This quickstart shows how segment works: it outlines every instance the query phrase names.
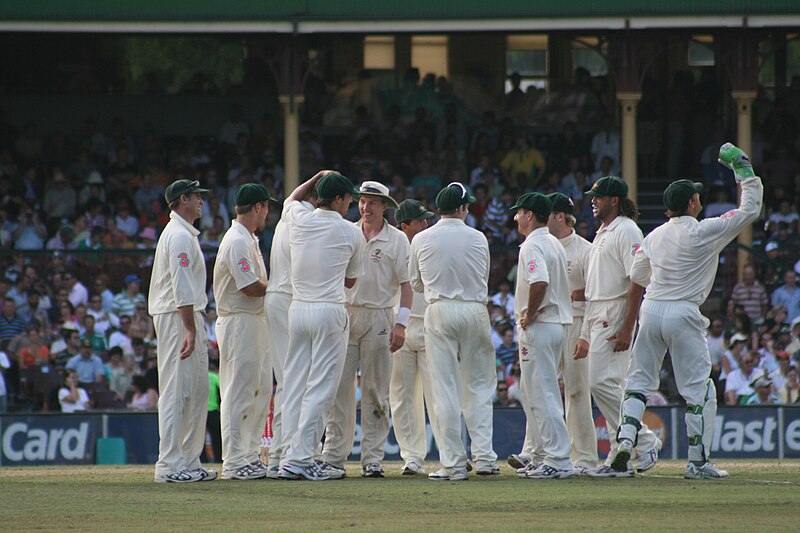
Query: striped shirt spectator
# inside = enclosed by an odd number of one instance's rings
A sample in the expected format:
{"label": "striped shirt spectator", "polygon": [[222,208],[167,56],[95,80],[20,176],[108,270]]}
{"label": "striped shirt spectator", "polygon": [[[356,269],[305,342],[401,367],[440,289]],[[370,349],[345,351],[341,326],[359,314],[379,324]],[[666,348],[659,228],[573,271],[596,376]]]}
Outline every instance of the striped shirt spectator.
{"label": "striped shirt spectator", "polygon": [[4,341],[8,341],[19,335],[27,330],[27,322],[20,316],[16,312],[16,304],[13,298],[5,297],[3,304],[3,312],[0,316],[0,340]]}
{"label": "striped shirt spectator", "polygon": [[147,303],[143,294],[139,292],[141,285],[141,280],[136,274],[130,274],[124,279],[125,289],[116,295],[113,302],[112,309],[113,313],[119,317],[126,316],[134,316],[137,303]]}
{"label": "striped shirt spectator", "polygon": [[735,305],[741,305],[748,316],[755,324],[760,324],[763,320],[767,310],[767,306],[769,302],[766,291],[763,285],[755,280],[755,270],[750,264],[744,267],[743,276],[743,280],[736,284],[732,292],[731,297]]}

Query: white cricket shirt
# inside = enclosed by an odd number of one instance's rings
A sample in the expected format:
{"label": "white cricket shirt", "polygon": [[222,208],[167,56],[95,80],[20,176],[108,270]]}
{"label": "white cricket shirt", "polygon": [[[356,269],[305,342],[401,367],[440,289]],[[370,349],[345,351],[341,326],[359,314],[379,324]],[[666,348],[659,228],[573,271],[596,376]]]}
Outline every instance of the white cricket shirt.
{"label": "white cricket shirt", "polygon": [[586,271],[585,288],[586,299],[591,302],[612,300],[626,297],[628,287],[628,280],[634,257],[642,244],[642,232],[633,220],[624,216],[618,216],[607,226],[599,229],[592,244],[589,256],[588,267]]}
{"label": "white cricket shirt", "polygon": [[[578,290],[585,288],[585,276],[588,265],[591,248],[591,243],[579,235],[573,230],[572,234],[564,238],[559,240],[565,251],[567,259],[567,268],[570,291]],[[572,301],[572,313],[573,317],[581,317],[585,315],[586,305],[586,301]]]}
{"label": "white cricket shirt", "polygon": [[214,270],[213,288],[219,316],[227,316],[235,313],[262,314],[264,310],[264,297],[249,297],[240,290],[258,281],[267,282],[266,270],[260,249],[258,239],[247,228],[237,221],[233,220],[229,229],[224,235],[217,253]]}
{"label": "white cricket shirt", "polygon": [[[364,274],[352,289],[346,289],[348,301],[351,305],[376,309],[380,309],[394,307],[399,301],[399,285],[409,280],[408,262],[410,246],[407,236],[402,232],[384,221],[382,229],[378,234],[365,244],[364,261]],[[358,221],[355,225],[363,239],[362,221]]]}
{"label": "white cricket shirt", "polygon": [[[292,295],[291,270],[291,258],[288,227],[281,218],[276,225],[270,253],[270,266],[269,283],[267,288],[267,292],[278,292]],[[307,204],[312,210],[311,204]]]}
{"label": "white cricket shirt", "polygon": [[532,231],[521,245],[518,260],[515,299],[515,317],[518,324],[528,308],[530,284],[544,281],[547,285],[540,308],[541,314],[536,318],[536,322],[546,323],[569,324],[573,322],[567,266],[567,258],[564,248],[545,226]]}

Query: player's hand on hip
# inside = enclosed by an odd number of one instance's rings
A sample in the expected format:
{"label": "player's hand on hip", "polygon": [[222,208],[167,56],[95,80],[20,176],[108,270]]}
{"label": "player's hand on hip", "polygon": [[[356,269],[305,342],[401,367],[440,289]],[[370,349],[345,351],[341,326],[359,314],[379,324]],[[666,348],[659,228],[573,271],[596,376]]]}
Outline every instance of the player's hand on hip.
{"label": "player's hand on hip", "polygon": [[405,338],[405,327],[400,324],[395,324],[392,329],[390,335],[390,351],[393,353],[400,349],[403,346]]}
{"label": "player's hand on hip", "polygon": [[588,356],[588,351],[589,345],[587,341],[580,339],[576,343],[573,355],[573,359],[577,360],[585,358]]}
{"label": "player's hand on hip", "polygon": [[620,330],[618,331],[607,339],[609,341],[613,341],[614,343],[613,352],[619,352],[628,350],[631,344],[632,336],[632,332]]}
{"label": "player's hand on hip", "polygon": [[195,332],[186,331],[180,353],[180,357],[182,360],[187,358],[191,355],[194,350],[195,346]]}

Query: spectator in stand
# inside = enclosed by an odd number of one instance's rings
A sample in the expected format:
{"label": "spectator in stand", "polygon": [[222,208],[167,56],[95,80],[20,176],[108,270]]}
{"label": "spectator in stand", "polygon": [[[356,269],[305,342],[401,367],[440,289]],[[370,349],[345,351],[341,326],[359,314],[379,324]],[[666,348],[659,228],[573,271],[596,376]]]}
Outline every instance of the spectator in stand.
{"label": "spectator in stand", "polygon": [[47,216],[48,223],[54,222],[64,218],[73,218],[77,210],[77,196],[74,190],[65,177],[61,170],[56,170],[50,183],[44,195],[43,203],[42,207]]}
{"label": "spectator in stand", "polygon": [[772,393],[773,386],[772,382],[766,375],[758,375],[749,386],[756,392],[744,398],[742,398],[742,405],[771,405],[777,403],[777,397]]}
{"label": "spectator in stand", "polygon": [[[93,226],[90,231],[90,234],[88,238],[80,241],[78,245],[78,250],[103,250],[105,247],[104,242],[106,235],[106,230],[102,227]],[[98,263],[101,258],[100,254],[89,253],[81,256],[82,261]]]}
{"label": "spectator in stand", "polygon": [[153,174],[149,172],[145,172],[142,177],[142,183],[134,195],[134,202],[136,210],[140,213],[147,211],[151,203],[155,200],[161,202],[165,188],[155,181]]}
{"label": "spectator in stand", "polygon": [[789,199],[784,199],[779,202],[779,209],[768,217],[767,228],[768,234],[771,234],[777,230],[780,223],[786,223],[789,232],[797,236],[798,230],[798,222],[800,218],[791,200]]}
{"label": "spectator in stand", "polygon": [[786,351],[791,355],[797,356],[800,352],[800,318],[796,318],[791,324],[791,328],[790,332],[791,338],[790,342],[785,346]]}
{"label": "spectator in stand", "polygon": [[798,379],[798,370],[796,366],[789,366],[785,375],[785,383],[783,387],[778,390],[778,401],[782,404],[794,404],[800,402],[800,382]]}
{"label": "spectator in stand", "polygon": [[19,222],[9,228],[12,233],[15,249],[20,250],[38,250],[43,248],[47,234],[47,230],[38,212],[33,210],[30,206],[23,204],[20,208]]}
{"label": "spectator in stand", "polygon": [[531,146],[528,136],[521,131],[515,136],[514,148],[509,152],[505,156],[500,162],[500,166],[508,183],[513,183],[519,174],[525,175],[528,187],[532,185],[543,176],[546,170],[546,162],[541,152],[537,149]]}
{"label": "spectator in stand", "polygon": [[127,200],[123,200],[118,205],[118,212],[115,218],[115,221],[117,229],[125,234],[130,240],[137,236],[139,229],[139,222],[136,216],[133,215],[130,208],[130,205]]}
{"label": "spectator in stand", "polygon": [[759,355],[754,349],[743,353],[740,363],[741,367],[729,373],[726,383],[725,396],[725,404],[731,406],[739,405],[741,400],[748,397],[755,392],[750,385],[762,372],[756,369],[756,362]]}
{"label": "spectator in stand", "polygon": [[17,355],[18,356],[20,368],[25,368],[29,366],[46,366],[50,364],[50,352],[39,331],[36,327],[28,327],[28,344],[20,350]]}
{"label": "spectator in stand", "polygon": [[54,342],[50,349],[54,365],[56,369],[64,369],[69,361],[80,354],[80,335],[75,324],[66,324],[63,330],[64,334],[63,339],[64,342],[60,345]]}
{"label": "spectator in stand", "polygon": [[214,194],[209,193],[207,196],[207,201],[202,208],[202,214],[200,222],[200,227],[201,231],[210,228],[214,225],[216,217],[220,217],[222,220],[223,229],[229,229],[231,222],[231,217],[227,208],[224,203],[220,202],[220,198]]}
{"label": "spectator in stand", "polygon": [[506,190],[500,195],[493,196],[491,200],[484,216],[484,227],[491,232],[492,237],[496,240],[503,240],[508,229],[509,225],[509,210],[514,200],[514,196],[510,190]]}
{"label": "spectator in stand", "polygon": [[88,211],[90,202],[96,203],[102,206],[106,201],[106,193],[104,185],[104,181],[100,173],[96,171],[92,171],[85,180],[85,184],[81,189],[78,196],[78,204],[81,210]]}
{"label": "spectator in stand", "polygon": [[719,318],[714,318],[711,322],[706,336],[708,348],[712,366],[711,375],[718,391],[724,390],[724,383],[720,382],[727,377],[722,375],[722,360],[726,350],[724,336],[724,326],[723,321]]}
{"label": "spectator in stand", "polygon": [[69,250],[76,249],[79,243],[75,238],[75,230],[73,226],[69,224],[62,225],[54,237],[47,241],[46,246],[47,250]]}
{"label": "spectator in stand", "polygon": [[587,187],[592,185],[601,178],[612,175],[615,162],[610,156],[605,156],[601,158],[599,166],[590,176],[590,180],[586,183]]}
{"label": "spectator in stand", "polygon": [[736,208],[736,205],[730,201],[728,188],[725,186],[719,186],[712,190],[712,194],[713,200],[706,205],[704,211],[704,217],[707,218],[716,217],[728,212]]}
{"label": "spectator in stand", "polygon": [[5,297],[3,301],[3,311],[0,317],[0,349],[4,349],[7,345],[9,341],[26,331],[28,326],[27,322],[17,313],[14,299],[10,297]]}
{"label": "spectator in stand", "polygon": [[143,302],[137,302],[135,308],[135,312],[132,317],[132,327],[134,327],[141,333],[141,337],[145,340],[151,340],[155,338],[154,326],[152,317],[147,312],[147,304]]}
{"label": "spectator in stand", "polygon": [[88,313],[88,310],[87,313],[83,320],[84,330],[82,334],[82,339],[87,339],[91,342],[93,352],[99,354],[104,354],[107,350],[107,345],[105,336],[96,329],[96,320],[94,315]]}
{"label": "spectator in stand", "polygon": [[109,349],[118,346],[123,350],[123,354],[127,357],[133,357],[134,355],[130,333],[131,325],[131,315],[124,315],[119,318],[119,329],[110,334],[108,343]]}
{"label": "spectator in stand", "polygon": [[612,162],[612,166],[608,175],[619,175],[620,171],[619,163],[620,161],[620,136],[619,131],[615,128],[613,118],[606,113],[602,118],[602,128],[592,138],[590,150],[590,157],[593,163],[595,169],[601,169],[601,162],[604,157],[609,157]]}
{"label": "spectator in stand", "polygon": [[5,297],[9,298],[13,298],[16,305],[17,312],[26,322],[30,322],[32,310],[28,306],[28,296],[32,284],[36,279],[36,273],[32,266],[26,266],[18,277],[16,283],[5,293]]}
{"label": "spectator in stand", "polygon": [[78,354],[69,359],[66,365],[67,370],[74,370],[78,376],[78,381],[82,383],[103,382],[105,378],[105,370],[101,359],[92,352],[92,345],[90,339],[84,339],[79,341],[80,348]]}
{"label": "spectator in stand", "polygon": [[509,385],[504,382],[500,382],[497,386],[496,391],[496,398],[493,403],[494,407],[506,408],[510,408],[514,407],[518,408],[522,405],[515,399],[510,397],[509,392]]}
{"label": "spectator in stand", "polygon": [[124,279],[124,290],[120,291],[114,298],[112,309],[113,313],[120,317],[125,316],[133,316],[135,313],[136,304],[141,303],[146,304],[145,296],[140,292],[142,280],[135,274],[129,274]]}
{"label": "spectator in stand", "polygon": [[496,350],[496,356],[498,369],[498,373],[502,371],[504,375],[510,372],[517,357],[518,346],[515,340],[514,329],[508,326],[503,332],[502,338],[503,340],[501,345]]}
{"label": "spectator in stand", "polygon": [[[94,329],[100,334],[105,336],[109,328],[115,328],[119,326],[119,318],[114,314],[104,309],[102,297],[95,292],[90,298],[87,310],[87,314],[95,318]],[[97,288],[97,280],[95,280],[95,288]]]}
{"label": "spectator in stand", "polygon": [[116,393],[119,400],[127,400],[127,396],[134,376],[138,374],[135,362],[131,357],[124,357],[120,347],[114,347],[109,352],[109,361],[106,367],[106,375],[109,380],[109,389]]}
{"label": "spectator in stand", "polygon": [[498,292],[491,296],[490,301],[501,308],[504,317],[506,318],[514,316],[514,296],[511,292],[511,283],[506,279],[502,279],[499,283]]}
{"label": "spectator in stand", "polygon": [[775,355],[778,365],[777,369],[767,375],[773,383],[773,389],[776,394],[782,389],[786,383],[788,370],[793,366],[788,352],[782,350],[778,350]]}
{"label": "spectator in stand", "polygon": [[86,390],[79,386],[78,375],[74,370],[67,370],[64,384],[59,390],[58,397],[62,412],[69,413],[84,411],[88,410],[92,405]]}
{"label": "spectator in stand", "polygon": [[0,351],[0,414],[7,412],[8,402],[8,389],[5,378],[5,373],[11,366],[11,362],[5,352]]}
{"label": "spectator in stand", "polygon": [[734,286],[731,296],[735,304],[742,305],[746,314],[754,324],[760,324],[766,316],[768,300],[765,288],[756,278],[755,268],[751,265],[745,265],[743,272],[743,280]]}
{"label": "spectator in stand", "polygon": [[145,377],[137,375],[132,377],[132,397],[128,407],[134,410],[153,410],[157,409],[158,403],[158,394]]}
{"label": "spectator in stand", "polygon": [[762,334],[769,334],[775,337],[777,337],[782,328],[790,326],[787,317],[787,308],[783,305],[777,305],[772,307],[771,307],[767,313],[765,320],[761,328]]}
{"label": "spectator in stand", "polygon": [[[94,293],[99,294],[102,300],[102,308],[108,313],[113,313],[113,307],[114,295],[109,288],[110,282],[108,275],[104,273],[101,273],[95,277],[93,285],[94,285]],[[98,322],[101,321],[97,316]]]}
{"label": "spectator in stand", "polygon": [[78,279],[75,272],[66,271],[63,276],[65,286],[68,291],[68,301],[75,307],[81,304],[88,304],[88,290]]}
{"label": "spectator in stand", "polygon": [[783,305],[786,309],[786,321],[790,323],[794,321],[800,314],[800,288],[796,286],[797,274],[792,270],[787,270],[784,275],[784,284],[776,289],[772,294],[771,301],[771,306]]}

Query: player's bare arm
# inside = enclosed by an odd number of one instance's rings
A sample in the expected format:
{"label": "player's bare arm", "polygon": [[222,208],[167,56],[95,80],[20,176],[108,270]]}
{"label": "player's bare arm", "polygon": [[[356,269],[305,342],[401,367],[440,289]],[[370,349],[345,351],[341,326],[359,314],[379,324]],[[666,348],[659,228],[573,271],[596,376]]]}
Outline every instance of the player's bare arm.
{"label": "player's bare arm", "polygon": [[572,301],[586,301],[585,292],[585,288],[580,288],[582,289],[576,289],[572,291],[571,290],[570,296]]}
{"label": "player's bare arm", "polygon": [[297,187],[286,199],[287,202],[292,201],[304,201],[313,191],[318,180],[327,175],[335,173],[335,171],[329,170],[322,170],[308,180]]}
{"label": "player's bare arm", "polygon": [[185,330],[184,337],[180,352],[180,359],[187,359],[193,352],[195,347],[196,329],[194,319],[194,310],[192,305],[185,306],[179,307],[177,309]]}
{"label": "player's bare arm", "polygon": [[626,301],[626,312],[624,322],[621,329],[607,339],[614,342],[613,352],[626,351],[631,345],[633,332],[638,316],[644,291],[644,287],[632,281],[630,281]]}
{"label": "player's bare arm", "polygon": [[239,290],[248,297],[262,297],[266,294],[267,284],[260,280],[256,280],[251,284]]}
{"label": "player's bare arm", "polygon": [[[393,353],[397,351],[404,345],[406,326],[400,322],[396,322],[393,327],[390,334],[390,351]],[[412,304],[413,294],[411,287],[410,282],[405,282],[400,285],[401,296],[400,299],[400,309],[410,309]]]}

